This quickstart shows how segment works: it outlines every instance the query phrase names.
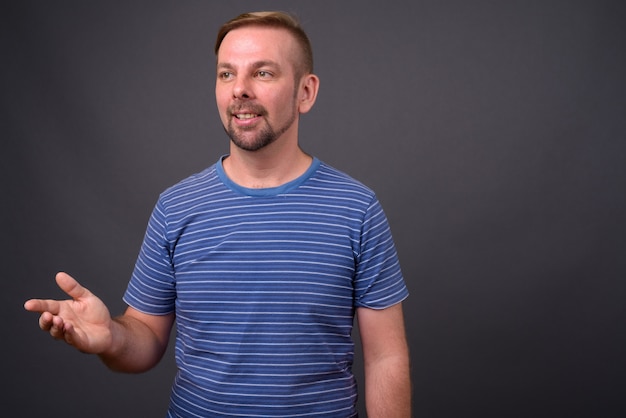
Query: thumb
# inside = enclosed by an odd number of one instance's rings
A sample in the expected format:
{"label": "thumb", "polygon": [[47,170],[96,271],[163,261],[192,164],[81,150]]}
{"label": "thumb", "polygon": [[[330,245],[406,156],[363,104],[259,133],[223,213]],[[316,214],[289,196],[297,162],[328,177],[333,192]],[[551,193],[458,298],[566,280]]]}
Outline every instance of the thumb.
{"label": "thumb", "polygon": [[59,272],[56,276],[56,281],[58,286],[67,294],[75,300],[81,298],[91,295],[91,292],[86,288],[81,285],[72,277],[68,274],[63,272]]}

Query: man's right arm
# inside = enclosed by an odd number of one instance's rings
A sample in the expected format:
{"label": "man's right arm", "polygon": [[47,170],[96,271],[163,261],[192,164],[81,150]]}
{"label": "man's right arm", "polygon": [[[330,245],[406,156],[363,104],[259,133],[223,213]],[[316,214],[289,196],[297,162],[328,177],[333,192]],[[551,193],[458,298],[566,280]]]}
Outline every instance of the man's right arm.
{"label": "man's right arm", "polygon": [[149,315],[128,307],[124,315],[112,319],[107,307],[100,299],[66,273],[59,273],[56,277],[57,285],[72,298],[67,300],[34,299],[28,300],[24,306],[26,310],[40,313],[39,325],[42,330],[47,332],[55,339],[62,340],[84,353],[97,354],[108,367],[117,371],[132,373],[139,373],[150,369],[160,361],[167,347],[171,330],[174,322],[174,313],[163,315]]}
{"label": "man's right arm", "polygon": [[174,314],[160,315],[149,315],[128,307],[124,315],[114,318],[111,324],[111,343],[110,348],[98,354],[103,363],[112,370],[130,373],[140,373],[150,369],[158,364],[167,348],[170,334],[174,320]]}

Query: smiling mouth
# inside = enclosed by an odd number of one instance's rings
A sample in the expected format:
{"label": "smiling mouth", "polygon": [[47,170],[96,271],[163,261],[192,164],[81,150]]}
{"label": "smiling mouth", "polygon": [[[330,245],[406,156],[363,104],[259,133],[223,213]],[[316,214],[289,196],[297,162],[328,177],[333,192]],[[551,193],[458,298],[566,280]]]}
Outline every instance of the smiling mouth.
{"label": "smiling mouth", "polygon": [[242,114],[236,114],[234,115],[237,119],[242,120],[252,119],[259,116],[258,114],[250,113],[244,113]]}

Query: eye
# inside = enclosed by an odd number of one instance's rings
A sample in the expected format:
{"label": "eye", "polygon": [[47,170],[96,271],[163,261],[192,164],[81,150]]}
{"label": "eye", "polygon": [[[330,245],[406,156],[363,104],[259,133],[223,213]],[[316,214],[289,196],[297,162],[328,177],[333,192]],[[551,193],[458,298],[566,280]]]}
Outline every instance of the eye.
{"label": "eye", "polygon": [[256,75],[258,78],[263,79],[267,79],[272,77],[272,73],[269,72],[264,70],[259,70]]}
{"label": "eye", "polygon": [[223,71],[219,73],[218,74],[218,78],[222,79],[223,80],[228,80],[232,78],[234,74],[228,71]]}

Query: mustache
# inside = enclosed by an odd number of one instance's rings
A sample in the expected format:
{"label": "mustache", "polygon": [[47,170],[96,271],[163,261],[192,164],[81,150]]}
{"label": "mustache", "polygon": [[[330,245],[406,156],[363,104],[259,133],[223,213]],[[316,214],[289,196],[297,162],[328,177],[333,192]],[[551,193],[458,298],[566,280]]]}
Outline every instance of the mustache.
{"label": "mustache", "polygon": [[243,104],[235,104],[231,105],[227,108],[227,112],[230,117],[238,113],[243,113],[241,112],[257,114],[263,116],[267,114],[266,109],[262,106],[257,104],[251,103],[247,103]]}

